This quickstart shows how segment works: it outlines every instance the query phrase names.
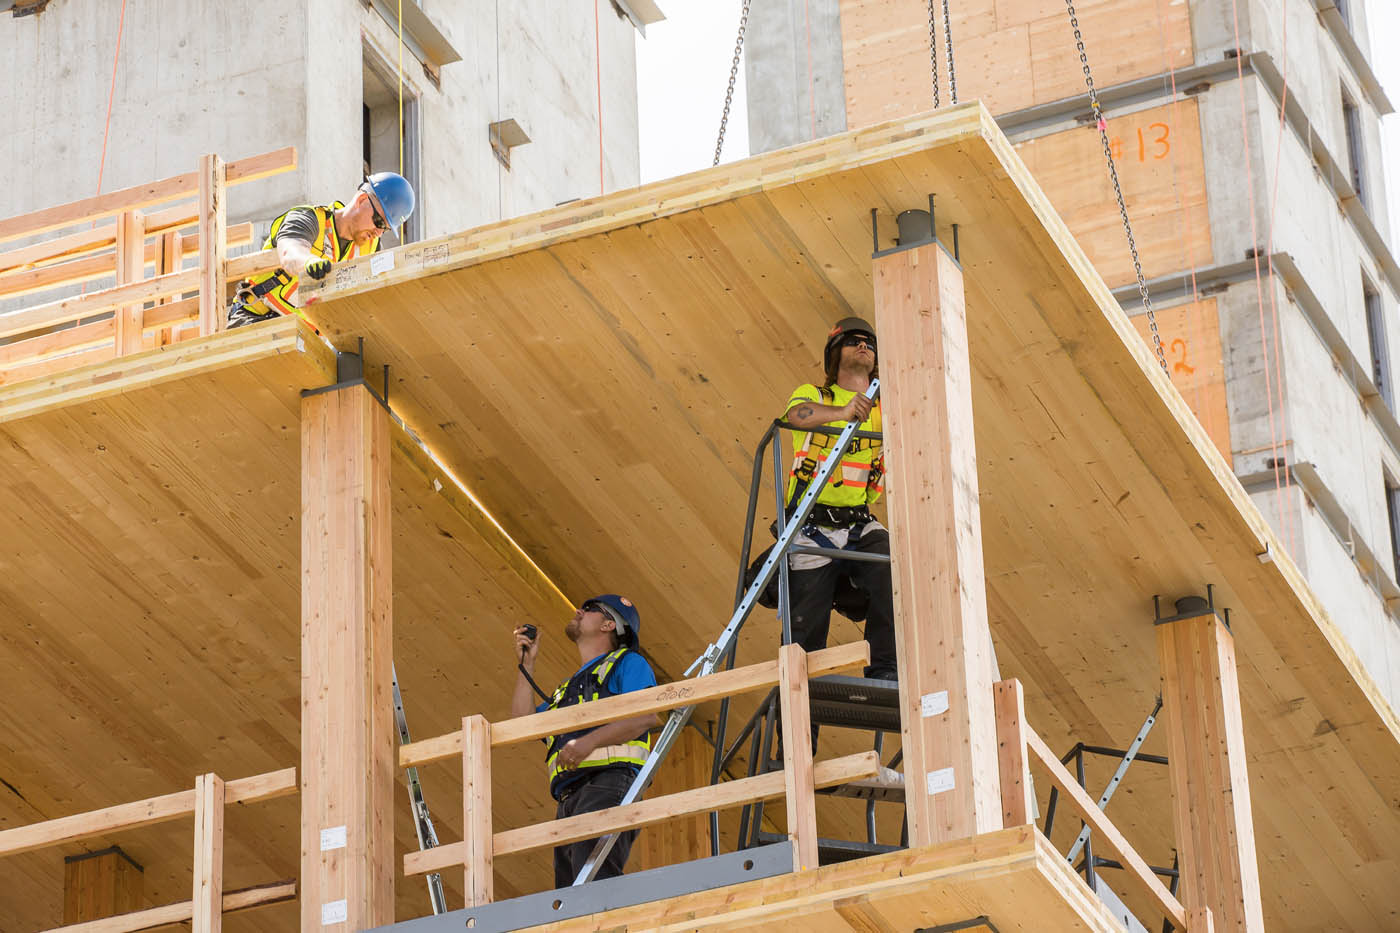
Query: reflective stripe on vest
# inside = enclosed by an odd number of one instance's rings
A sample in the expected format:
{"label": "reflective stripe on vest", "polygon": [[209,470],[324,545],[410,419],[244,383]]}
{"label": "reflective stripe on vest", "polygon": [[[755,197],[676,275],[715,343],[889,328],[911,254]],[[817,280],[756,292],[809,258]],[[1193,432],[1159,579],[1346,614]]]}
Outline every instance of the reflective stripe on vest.
{"label": "reflective stripe on vest", "polygon": [[[853,438],[839,471],[835,471],[817,499],[819,503],[838,506],[858,506],[873,501],[883,492],[883,458],[882,441],[874,439]],[[799,435],[794,431],[794,460],[789,476],[785,502],[790,506],[798,483],[809,483],[821,467],[837,440],[835,436],[810,431]],[[882,430],[881,410],[877,402],[862,429],[878,432]],[[835,393],[830,387],[823,386],[819,389],[822,404],[836,405]],[[865,450],[870,450],[869,461],[852,459],[851,454],[858,454]],[[845,423],[837,422],[827,426],[845,428]]]}
{"label": "reflective stripe on vest", "polygon": [[[642,765],[647,759],[650,749],[650,738],[648,732],[626,743],[596,749],[574,769],[565,770],[557,764],[558,752],[569,741],[592,730],[584,729],[548,738],[546,746],[546,762],[552,791],[559,776],[595,768],[604,768],[619,765]],[[548,709],[556,709],[615,695],[608,686],[608,680],[618,661],[629,649],[623,646],[605,655],[592,667],[577,673],[553,692]]]}
{"label": "reflective stripe on vest", "polygon": [[[299,314],[300,310],[292,301],[300,280],[279,268],[249,278],[240,290],[244,293],[251,292],[262,293],[243,298],[244,305],[251,311],[258,314],[276,313],[284,315]],[[359,252],[353,240],[342,253],[334,225],[334,212],[345,207],[342,202],[337,201],[329,206],[302,205],[289,209],[274,220],[262,248],[266,250],[274,247],[274,240],[288,214],[295,210],[312,210],[317,218],[317,235],[310,245],[310,252],[314,258],[328,258],[334,263],[354,258]],[[363,252],[368,255],[377,251],[379,241],[376,237]]]}

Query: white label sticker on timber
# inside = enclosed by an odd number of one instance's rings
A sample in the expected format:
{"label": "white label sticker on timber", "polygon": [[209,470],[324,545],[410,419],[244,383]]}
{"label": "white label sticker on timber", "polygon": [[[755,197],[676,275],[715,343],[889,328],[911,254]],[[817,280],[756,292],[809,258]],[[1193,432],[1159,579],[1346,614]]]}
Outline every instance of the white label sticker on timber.
{"label": "white label sticker on timber", "polygon": [[347,828],[344,824],[336,827],[320,830],[320,848],[322,852],[343,848],[347,845]]}
{"label": "white label sticker on timber", "polygon": [[949,707],[947,690],[923,695],[921,699],[921,711],[924,718],[936,716],[946,712]]}
{"label": "white label sticker on timber", "polygon": [[346,922],[348,915],[348,900],[343,899],[323,904],[321,910],[322,926]]}
{"label": "white label sticker on timber", "polygon": [[393,251],[385,251],[372,254],[370,262],[371,275],[379,275],[393,269],[395,262],[395,255]]}
{"label": "white label sticker on timber", "polygon": [[950,767],[927,773],[927,787],[929,795],[933,795],[953,789],[955,785],[954,773],[953,768]]}

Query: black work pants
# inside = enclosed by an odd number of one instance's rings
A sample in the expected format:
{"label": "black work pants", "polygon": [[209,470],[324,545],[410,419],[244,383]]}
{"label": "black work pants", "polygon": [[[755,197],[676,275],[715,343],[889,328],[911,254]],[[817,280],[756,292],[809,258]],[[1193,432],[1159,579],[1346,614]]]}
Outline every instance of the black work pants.
{"label": "black work pants", "polygon": [[[870,644],[871,660],[864,676],[895,678],[897,669],[893,617],[891,568],[888,563],[834,560],[823,566],[808,570],[794,570],[789,573],[793,641],[809,652],[826,648],[835,589],[843,574],[870,597],[865,628],[865,639]],[[849,542],[845,550],[889,555],[889,536],[884,529],[874,528],[864,535]]]}
{"label": "black work pants", "polygon": [[[570,787],[563,799],[558,802],[556,818],[560,819],[578,814],[598,811],[619,805],[636,775],[629,769],[609,768]],[[584,866],[597,841],[593,839],[559,846],[554,849],[555,888],[561,888],[570,886]],[[637,830],[622,832],[594,879],[603,879],[621,876],[632,845],[637,835]]]}

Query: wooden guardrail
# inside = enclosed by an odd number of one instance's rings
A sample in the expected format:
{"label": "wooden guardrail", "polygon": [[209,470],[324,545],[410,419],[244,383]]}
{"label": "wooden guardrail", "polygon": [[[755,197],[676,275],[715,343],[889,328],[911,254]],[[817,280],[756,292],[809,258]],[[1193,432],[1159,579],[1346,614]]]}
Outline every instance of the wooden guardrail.
{"label": "wooden guardrail", "polygon": [[[215,332],[223,328],[227,282],[276,267],[275,253],[266,251],[228,261],[226,249],[252,241],[252,224],[226,225],[226,188],[297,168],[296,149],[290,147],[226,164],[215,154],[202,157],[198,171],[22,215],[0,221],[0,243],[88,223],[91,227],[0,253],[0,300],[116,277],[114,286],[0,315],[0,384],[15,382]],[[185,269],[186,258],[197,256],[197,266]]]}
{"label": "wooden guardrail", "polygon": [[[794,844],[794,871],[817,867],[815,790],[876,775],[880,761],[873,751],[813,764],[810,734],[809,677],[861,667],[868,662],[869,646],[861,641],[808,654],[796,645],[782,646],[777,660],[556,710],[547,711],[492,724],[480,715],[463,718],[463,730],[401,747],[401,767],[460,755],[464,771],[463,841],[405,855],[403,872],[410,876],[463,865],[468,907],[480,906],[493,900],[493,857],[589,839],[614,832],[637,829],[673,818],[786,796],[788,833]],[[695,789],[525,827],[494,831],[491,810],[491,749],[773,686],[781,691],[784,770]]]}
{"label": "wooden guardrail", "polygon": [[1079,818],[1090,827],[1096,845],[1101,845],[1117,857],[1131,881],[1178,931],[1189,933],[1210,933],[1211,921],[1209,908],[1187,912],[1115,826],[1026,721],[1022,688],[1018,680],[1011,679],[994,684],[994,705],[996,716],[1004,826],[1025,825],[1032,822],[1033,806],[1027,764],[1033,759],[1045,772]]}
{"label": "wooden guardrail", "polygon": [[217,930],[222,913],[296,898],[296,881],[283,881],[237,891],[223,891],[224,810],[230,804],[248,804],[294,794],[298,788],[295,768],[288,768],[226,783],[213,773],[198,776],[193,789],[0,831],[0,858],[96,836],[152,825],[193,815],[195,826],[193,860],[194,876],[192,898],[188,901],[132,912],[106,919],[52,928],[83,933],[128,933],[177,922],[190,922],[193,933]]}

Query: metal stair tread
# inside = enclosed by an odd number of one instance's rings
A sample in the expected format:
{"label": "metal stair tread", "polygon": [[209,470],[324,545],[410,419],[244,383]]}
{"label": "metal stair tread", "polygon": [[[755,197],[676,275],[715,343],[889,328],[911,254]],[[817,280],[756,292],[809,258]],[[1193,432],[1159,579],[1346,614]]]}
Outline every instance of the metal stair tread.
{"label": "metal stair tread", "polygon": [[[818,849],[820,864],[825,865],[901,850],[900,846],[863,842],[859,841],[831,839],[823,837],[818,839]],[[785,834],[761,831],[757,835],[757,843],[766,844],[783,841],[788,838]]]}

